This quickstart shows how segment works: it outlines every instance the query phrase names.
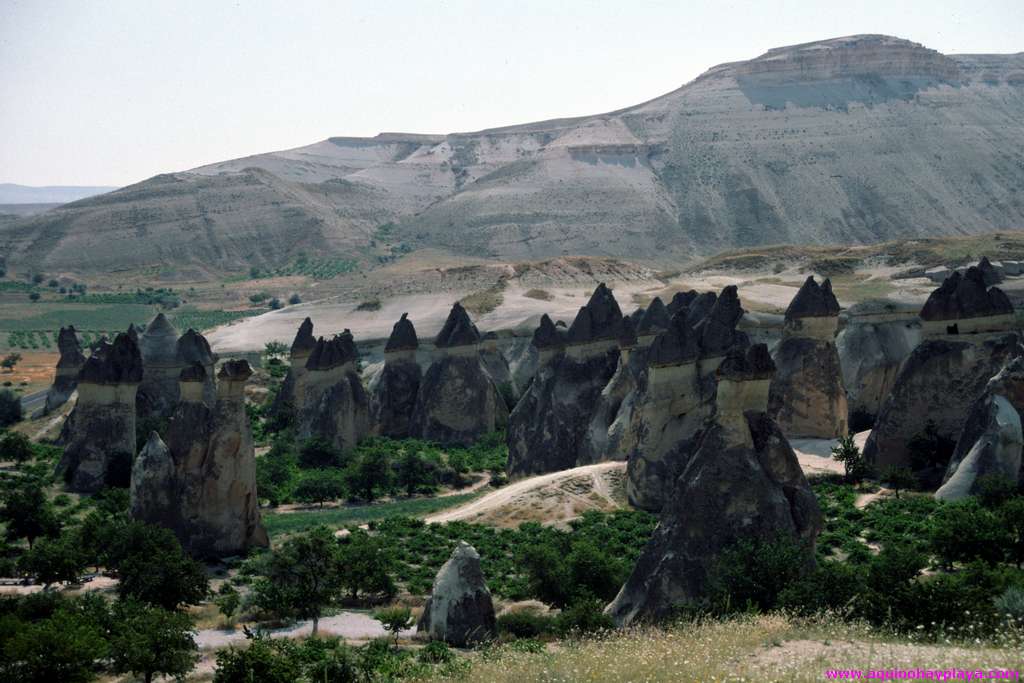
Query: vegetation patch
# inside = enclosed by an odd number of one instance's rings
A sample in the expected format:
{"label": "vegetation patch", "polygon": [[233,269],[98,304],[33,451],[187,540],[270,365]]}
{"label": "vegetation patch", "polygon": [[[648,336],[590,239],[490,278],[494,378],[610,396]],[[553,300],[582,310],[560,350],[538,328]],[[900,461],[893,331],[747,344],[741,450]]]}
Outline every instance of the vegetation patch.
{"label": "vegetation patch", "polygon": [[524,297],[542,301],[552,301],[555,297],[546,290],[533,288],[524,292]]}

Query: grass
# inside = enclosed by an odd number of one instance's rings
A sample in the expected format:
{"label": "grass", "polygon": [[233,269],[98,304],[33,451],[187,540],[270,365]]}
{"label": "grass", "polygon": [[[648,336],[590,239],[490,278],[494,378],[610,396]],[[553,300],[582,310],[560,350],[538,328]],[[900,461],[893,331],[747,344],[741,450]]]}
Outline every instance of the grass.
{"label": "grass", "polygon": [[523,296],[533,299],[543,301],[550,301],[554,299],[554,296],[546,290],[533,288],[535,289],[530,289],[524,292]]}
{"label": "grass", "polygon": [[190,328],[202,332],[237,320],[262,314],[267,311],[264,309],[223,311],[225,310],[202,310],[189,307],[184,307],[169,314],[169,319],[179,331],[183,332]]}
{"label": "grass", "polygon": [[484,315],[498,308],[503,302],[503,292],[507,283],[503,280],[498,283],[486,289],[468,295],[460,300],[461,305],[472,315],[477,316]]}
{"label": "grass", "polygon": [[681,622],[664,629],[644,628],[599,634],[585,639],[564,641],[552,649],[523,647],[520,641],[484,650],[472,657],[469,669],[449,678],[442,674],[426,680],[454,680],[493,683],[545,683],[645,681],[651,683],[689,681],[824,681],[827,669],[972,669],[1020,669],[1024,664],[1020,632],[1012,632],[1002,641],[956,647],[917,644],[912,638],[896,638],[884,631],[827,617],[799,619],[777,614]]}
{"label": "grass", "polygon": [[91,304],[49,303],[42,302],[33,304],[13,304],[0,307],[0,332],[29,331],[41,331],[54,332],[62,326],[73,325],[78,329],[101,330],[125,330],[130,324],[148,320],[154,316],[153,308],[145,305],[131,304]]}
{"label": "grass", "polygon": [[374,504],[295,512],[263,512],[262,517],[265,528],[272,538],[288,534],[299,533],[318,525],[323,524],[337,529],[355,526],[396,516],[421,517],[465,503],[481,495],[479,492],[439,497],[399,500]]}
{"label": "grass", "polygon": [[305,256],[300,256],[294,261],[282,267],[263,269],[255,269],[250,272],[250,279],[259,279],[299,275],[309,277],[316,280],[328,280],[343,274],[351,272],[357,268],[359,262],[349,259],[310,259]]}

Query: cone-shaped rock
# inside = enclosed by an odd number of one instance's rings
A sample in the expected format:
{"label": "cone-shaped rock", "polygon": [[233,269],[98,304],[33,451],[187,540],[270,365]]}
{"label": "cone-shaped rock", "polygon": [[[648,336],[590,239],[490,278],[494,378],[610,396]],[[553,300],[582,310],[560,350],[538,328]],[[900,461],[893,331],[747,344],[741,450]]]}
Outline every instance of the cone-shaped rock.
{"label": "cone-shaped rock", "polygon": [[417,626],[417,630],[435,640],[440,640],[457,647],[464,647],[493,639],[497,636],[496,618],[492,599],[480,566],[480,556],[472,546],[460,541],[449,559],[439,571],[434,581],[431,593]]}
{"label": "cone-shaped rock", "polygon": [[1014,311],[1011,303],[1005,294],[997,287],[987,288],[984,275],[979,268],[972,266],[962,275],[954,271],[929,297],[919,315],[925,322],[925,333],[939,334],[943,332],[959,334],[1005,330],[1010,327]]}
{"label": "cone-shaped rock", "polygon": [[106,486],[128,486],[132,459],[135,452],[136,392],[143,375],[142,361],[138,346],[126,333],[118,334],[112,345],[101,345],[83,365],[78,377],[78,401],[63,427],[61,442],[65,444],[65,451],[57,469],[70,490],[85,493],[94,492]]}
{"label": "cone-shaped rock", "polygon": [[314,324],[308,316],[300,325],[290,348],[289,369],[271,407],[270,416],[278,422],[289,422],[293,420],[301,408],[300,401],[303,394],[303,382],[306,372],[306,363],[317,344],[317,340],[313,335]]}
{"label": "cone-shaped rock", "polygon": [[54,381],[47,393],[43,414],[48,414],[60,407],[69,399],[77,387],[78,375],[86,361],[76,332],[73,326],[61,327],[58,334],[57,344],[60,355],[56,368]]}
{"label": "cone-shaped rock", "polygon": [[662,301],[659,297],[655,297],[644,311],[643,315],[637,326],[637,334],[642,337],[649,335],[654,335],[668,327],[670,319],[670,314]]}
{"label": "cone-shaped rock", "polygon": [[1003,277],[1000,273],[990,261],[987,256],[983,256],[977,265],[978,270],[982,273],[984,284],[989,287],[999,284],[1003,281]]}
{"label": "cone-shaped rock", "polygon": [[435,347],[439,349],[475,345],[480,341],[479,333],[466,311],[457,301],[453,306],[443,328],[435,338]]}
{"label": "cone-shaped rock", "polygon": [[139,339],[138,343],[143,362],[144,371],[143,378],[137,393],[137,411],[140,418],[152,416],[167,417],[173,410],[178,398],[178,376],[183,366],[178,357],[178,342],[179,334],[164,314],[160,313],[150,323]]}
{"label": "cone-shaped rock", "polygon": [[386,346],[384,367],[370,386],[371,404],[371,421],[374,433],[394,438],[404,438],[409,436],[409,425],[422,379],[422,371],[416,359],[418,339],[412,322],[405,312],[394,326]]}
{"label": "cone-shaped rock", "polygon": [[640,343],[631,317],[622,317],[618,339],[620,354],[615,372],[602,390],[592,414],[585,437],[584,448],[578,463],[583,464],[614,460],[625,460],[634,445],[629,428],[636,395],[636,389],[646,369],[646,350]]}
{"label": "cone-shaped rock", "polygon": [[698,295],[696,291],[692,290],[685,292],[677,292],[666,307],[667,311],[670,316],[675,314],[680,310],[688,308]]}
{"label": "cone-shaped rock", "polygon": [[369,431],[369,397],[364,388],[356,366],[358,354],[353,337],[349,330],[330,339],[320,338],[307,359],[303,379],[296,389],[302,393],[297,396],[296,429],[300,440],[315,437],[326,439],[343,451],[351,450]]}

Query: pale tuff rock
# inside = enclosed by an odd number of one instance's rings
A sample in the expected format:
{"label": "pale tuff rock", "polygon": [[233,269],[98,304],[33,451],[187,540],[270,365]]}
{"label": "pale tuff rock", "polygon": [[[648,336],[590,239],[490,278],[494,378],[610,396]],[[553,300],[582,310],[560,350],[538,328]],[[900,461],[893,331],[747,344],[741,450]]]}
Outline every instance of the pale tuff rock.
{"label": "pale tuff rock", "polygon": [[730,349],[745,349],[750,340],[735,328],[743,314],[735,285],[724,288],[720,296],[710,293],[685,297],[691,304],[676,310],[667,329],[655,338],[648,349],[646,374],[639,376],[630,418],[628,443],[631,449],[628,455],[626,490],[630,505],[654,512],[662,509],[676,480],[699,443],[707,419],[714,413],[717,384],[715,372]]}
{"label": "pale tuff rock", "polygon": [[222,365],[218,378],[215,401],[212,408],[201,399],[206,376],[201,364],[195,363],[181,373],[180,401],[169,421],[166,444],[154,432],[137,459],[132,471],[131,512],[134,518],[171,529],[188,552],[199,557],[221,557],[246,553],[251,546],[268,546],[268,538],[260,520],[256,487],[255,459],[251,432],[244,404],[244,387],[252,372],[246,361],[228,361]]}
{"label": "pale tuff rock", "polygon": [[510,415],[507,433],[509,449],[509,472],[514,476],[555,471],[570,468],[589,460],[586,441],[586,434],[602,391],[616,371],[619,357],[618,341],[623,317],[612,292],[602,283],[597,288],[586,305],[580,309],[563,342],[560,332],[545,315],[534,336],[534,343],[540,345],[541,363],[532,382]]}
{"label": "pale tuff rock", "polygon": [[480,336],[464,308],[457,302],[453,307],[444,326],[435,339],[436,356],[423,377],[410,423],[410,434],[416,437],[447,444],[468,444],[503,425],[507,417],[507,410],[496,386],[481,362],[478,348]]}
{"label": "pale tuff rock", "polygon": [[830,282],[827,278],[820,287],[813,277],[808,277],[788,307],[785,316],[783,339],[773,355],[778,368],[772,385],[769,412],[788,437],[819,438],[830,439],[845,436],[848,431],[848,407],[839,355],[834,339],[838,326],[839,305],[832,291]]}
{"label": "pale tuff rock", "polygon": [[945,474],[944,483],[935,494],[938,499],[955,500],[978,493],[977,485],[980,478],[987,475],[999,476],[1011,482],[1019,483],[1022,479],[1022,446],[1024,442],[1021,423],[1021,411],[1024,407],[1024,358],[1018,356],[1013,359],[988,382],[984,393],[972,406]]}
{"label": "pale tuff rock", "polygon": [[629,428],[636,399],[636,389],[646,369],[646,349],[638,345],[638,338],[631,318],[625,317],[621,320],[618,338],[620,353],[615,373],[601,392],[586,432],[583,451],[579,459],[579,465],[612,460],[625,460],[635,445]]}
{"label": "pale tuff rock", "polygon": [[418,340],[413,324],[404,312],[394,327],[385,348],[385,361],[382,369],[370,385],[371,399],[371,422],[375,433],[394,438],[404,438],[409,436],[409,422],[414,409],[422,378],[422,371],[416,359]]}
{"label": "pale tuff rock", "polygon": [[449,559],[441,568],[435,578],[431,593],[417,626],[418,632],[427,634],[431,639],[444,641],[456,647],[464,647],[492,639],[497,636],[496,617],[491,595],[484,578],[480,564],[480,556],[472,546],[460,541]]}
{"label": "pale tuff rock", "polygon": [[42,415],[49,414],[67,402],[77,387],[78,375],[86,361],[74,325],[66,328],[61,327],[58,334],[57,344],[60,355],[56,368],[54,381],[48,391]]}
{"label": "pale tuff rock", "polygon": [[313,334],[314,324],[308,316],[301,324],[290,348],[289,369],[271,407],[271,414],[280,418],[290,418],[300,409],[299,400],[303,393],[302,386],[306,371],[306,362],[318,342]]}
{"label": "pale tuff rock", "polygon": [[296,433],[301,440],[316,437],[326,439],[343,451],[351,450],[369,431],[369,398],[362,384],[356,364],[358,356],[353,338],[348,329],[331,339],[318,339],[306,362],[304,375],[296,387]]}
{"label": "pale tuff rock", "polygon": [[[506,393],[513,404],[519,394],[519,390],[513,377],[510,365],[498,346],[498,335],[493,331],[482,335],[479,349],[480,359],[485,369],[492,379],[495,386],[499,388],[499,394],[504,402]],[[509,407],[506,403],[506,415]]]}
{"label": "pale tuff rock", "polygon": [[66,448],[57,469],[71,491],[86,493],[95,492],[107,485],[126,486],[129,480],[132,457],[135,452],[136,392],[143,375],[142,361],[138,346],[126,333],[117,336],[113,344],[101,344],[82,367],[78,376],[78,400],[63,429],[61,438]]}
{"label": "pale tuff rock", "polygon": [[808,562],[813,562],[813,543],[821,527],[822,516],[815,497],[786,438],[766,413],[768,385],[774,368],[765,346],[758,344],[745,351],[733,349],[717,369],[718,385],[714,415],[700,436],[699,443],[676,482],[662,510],[658,526],[617,597],[605,610],[619,626],[668,616],[672,610],[685,605],[699,605],[706,595],[709,572],[724,553],[742,539],[772,540],[784,535],[808,544]]}

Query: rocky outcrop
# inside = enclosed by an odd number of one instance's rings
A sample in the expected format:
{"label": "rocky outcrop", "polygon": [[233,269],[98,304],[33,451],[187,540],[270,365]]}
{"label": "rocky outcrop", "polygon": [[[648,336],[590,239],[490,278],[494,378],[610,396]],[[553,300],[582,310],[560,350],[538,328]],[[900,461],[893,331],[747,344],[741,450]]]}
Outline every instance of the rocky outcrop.
{"label": "rocky outcrop", "polygon": [[385,360],[383,368],[370,385],[371,403],[371,423],[375,434],[396,438],[409,437],[409,426],[422,378],[422,371],[416,359],[418,340],[413,324],[404,312],[394,326],[385,348]]}
{"label": "rocky outcrop", "polygon": [[850,431],[860,432],[871,428],[885,399],[891,391],[900,366],[921,340],[921,323],[916,310],[906,311],[890,304],[877,305],[857,305],[847,312],[847,319],[836,339],[847,397]]}
{"label": "rocky outcrop", "polygon": [[[494,331],[484,334],[481,338],[479,349],[481,362],[495,384],[499,389],[499,393],[506,404],[506,412],[513,406],[519,395],[519,389],[513,377],[510,365],[499,348],[499,340],[497,335]],[[510,400],[513,405],[508,406]]]}
{"label": "rocky outcrop", "polygon": [[466,647],[493,639],[497,636],[496,617],[491,595],[484,578],[480,564],[480,556],[472,546],[460,541],[449,559],[441,568],[435,578],[431,593],[417,626],[417,631],[427,635],[432,639],[446,642],[457,647]]}
{"label": "rocky outcrop", "polygon": [[636,444],[629,428],[636,401],[636,391],[646,371],[646,349],[640,344],[632,319],[625,316],[621,321],[618,339],[619,357],[615,373],[601,392],[586,432],[583,452],[579,459],[579,465],[614,460],[625,460]]}
{"label": "rocky outcrop", "polygon": [[656,335],[668,328],[670,321],[670,313],[660,298],[656,296],[644,311],[642,316],[636,324],[636,333],[640,344],[647,347]]}
{"label": "rocky outcrop", "polygon": [[187,552],[200,557],[210,558],[244,554],[253,546],[266,547],[269,543],[259,515],[253,442],[244,402],[244,387],[252,372],[246,361],[227,361],[218,374],[215,403],[211,407],[203,399],[206,372],[201,364],[195,363],[181,373],[180,401],[169,420],[166,445],[156,432],[152,434],[133,466],[131,489],[131,513],[134,518],[173,530]]}
{"label": "rocky outcrop", "polygon": [[956,500],[978,493],[979,478],[986,476],[997,476],[1016,483],[1022,481],[1022,448],[1023,444],[1021,412],[1024,408],[1024,358],[1019,356],[1014,358],[989,381],[982,396],[972,405],[945,474],[944,482],[935,495],[941,500]]}
{"label": "rocky outcrop", "polygon": [[132,460],[135,451],[136,393],[143,376],[143,366],[139,348],[126,333],[117,336],[113,344],[101,344],[83,365],[77,379],[78,400],[63,429],[61,439],[66,448],[56,471],[65,481],[69,490],[84,493],[93,493],[106,486],[128,486]]}
{"label": "rocky outcrop", "polygon": [[416,437],[447,444],[470,444],[485,434],[496,430],[507,421],[507,410],[496,386],[481,362],[478,348],[480,336],[465,310],[459,303],[455,303],[442,329],[435,339],[436,356],[423,377],[410,425],[410,433]]}
{"label": "rocky outcrop", "polygon": [[666,331],[657,336],[647,350],[647,372],[639,377],[629,429],[632,449],[628,456],[626,491],[629,501],[633,506],[654,512],[662,509],[676,480],[699,443],[706,420],[714,413],[717,382],[714,374],[726,353],[736,347],[745,348],[749,340],[735,328],[743,314],[735,286],[728,286],[717,296],[713,293],[689,296],[690,304],[676,310]]}
{"label": "rocky outcrop", "polygon": [[173,411],[178,400],[178,378],[183,366],[178,357],[178,340],[179,334],[163,313],[159,313],[150,323],[139,339],[139,346],[143,362],[143,378],[137,393],[137,411],[140,419],[152,416],[166,418]]}
{"label": "rocky outcrop", "polygon": [[744,351],[735,348],[718,367],[714,417],[700,436],[700,443],[675,483],[652,537],[644,549],[624,586],[606,611],[619,626],[666,617],[681,606],[702,604],[707,592],[709,575],[724,553],[741,540],[752,539],[768,542],[784,536],[806,543],[808,563],[812,562],[814,541],[820,529],[822,516],[814,495],[785,436],[766,412],[773,367],[765,345],[757,344]]}
{"label": "rocky outcrop", "polygon": [[977,265],[978,270],[981,272],[984,283],[986,287],[990,287],[999,284],[1003,282],[1003,276],[995,266],[991,262],[987,256],[983,256]]}
{"label": "rocky outcrop", "polygon": [[363,386],[356,364],[358,354],[351,332],[347,330],[331,339],[319,338],[307,359],[304,373],[296,386],[296,433],[300,440],[316,437],[325,439],[344,451],[354,448],[358,442],[369,433],[370,399]]}
{"label": "rocky outcrop", "polygon": [[539,350],[541,364],[531,384],[510,415],[507,435],[509,450],[508,471],[514,476],[542,473],[570,468],[589,460],[586,442],[586,434],[603,389],[615,373],[619,358],[618,338],[623,317],[612,292],[602,283],[595,290],[586,306],[582,307],[564,337],[547,316],[543,317],[534,337],[534,344]]}
{"label": "rocky outcrop", "polygon": [[788,307],[785,316],[782,341],[775,351],[774,360],[777,367],[769,402],[769,412],[788,437],[832,439],[847,435],[848,430],[848,407],[839,354],[834,340],[838,327],[839,304],[832,291],[830,282],[827,278],[820,287],[811,275],[804,283]]}
{"label": "rocky outcrop", "polygon": [[908,467],[916,471],[923,482],[937,484],[948,463],[936,461],[937,454],[912,454],[911,441],[929,431],[931,437],[955,443],[960,435],[972,403],[981,396],[987,382],[1020,347],[1020,334],[1006,331],[1015,326],[1013,307],[1003,292],[996,287],[986,288],[981,270],[972,266],[962,276],[955,272],[929,297],[920,313],[925,339],[914,350],[901,367],[890,394],[883,404],[864,450],[865,458],[880,472],[889,466]]}
{"label": "rocky outcrop", "polygon": [[274,418],[280,421],[288,421],[293,419],[299,407],[297,402],[302,393],[302,383],[306,370],[306,363],[316,344],[316,339],[313,334],[314,324],[308,316],[300,325],[290,348],[289,369],[281,386],[272,404],[271,413]]}
{"label": "rocky outcrop", "polygon": [[78,375],[86,361],[74,325],[66,328],[61,327],[58,334],[57,344],[60,355],[56,368],[54,380],[47,393],[45,405],[42,412],[43,415],[49,414],[67,402],[77,387]]}
{"label": "rocky outcrop", "polygon": [[218,359],[217,354],[213,353],[209,344],[205,337],[194,330],[190,328],[177,340],[177,357],[178,363],[183,369],[197,364],[201,366],[205,372],[205,378],[203,382],[203,400],[211,406],[216,399],[215,367]]}

